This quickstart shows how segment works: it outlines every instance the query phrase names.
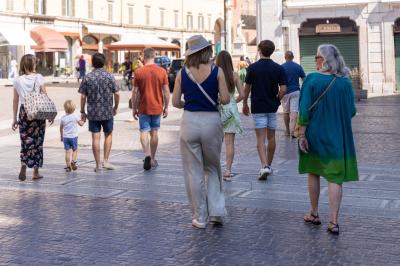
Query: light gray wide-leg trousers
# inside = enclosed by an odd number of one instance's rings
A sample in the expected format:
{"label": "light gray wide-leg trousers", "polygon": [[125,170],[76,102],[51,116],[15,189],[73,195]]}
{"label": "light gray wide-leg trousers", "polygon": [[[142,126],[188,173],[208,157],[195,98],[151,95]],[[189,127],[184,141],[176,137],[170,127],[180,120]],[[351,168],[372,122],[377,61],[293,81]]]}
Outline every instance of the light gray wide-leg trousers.
{"label": "light gray wide-leg trousers", "polygon": [[193,215],[193,219],[197,219],[200,222],[207,222],[208,216],[223,216],[226,214],[225,205],[225,199],[222,187],[222,177],[220,160],[223,137],[223,131],[220,116],[218,112],[193,112],[185,111],[181,120],[180,141],[180,145],[184,174],[186,188]]}

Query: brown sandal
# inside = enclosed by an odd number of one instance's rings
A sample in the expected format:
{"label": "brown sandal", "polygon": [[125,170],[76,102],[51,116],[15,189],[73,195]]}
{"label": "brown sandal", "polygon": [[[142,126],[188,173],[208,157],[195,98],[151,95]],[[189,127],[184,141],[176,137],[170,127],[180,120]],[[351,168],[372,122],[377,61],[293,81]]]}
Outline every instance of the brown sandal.
{"label": "brown sandal", "polygon": [[[321,225],[321,221],[320,221],[318,213],[317,215],[315,215],[311,213],[309,213],[308,216],[304,217],[304,222],[309,223],[315,225]],[[310,218],[311,216],[311,220]]]}

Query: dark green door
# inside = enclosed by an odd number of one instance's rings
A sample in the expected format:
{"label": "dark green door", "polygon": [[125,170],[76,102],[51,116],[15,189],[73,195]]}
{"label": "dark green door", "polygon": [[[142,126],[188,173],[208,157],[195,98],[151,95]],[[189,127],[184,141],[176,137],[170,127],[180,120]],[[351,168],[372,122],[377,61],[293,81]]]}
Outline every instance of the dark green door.
{"label": "dark green door", "polygon": [[329,36],[300,36],[300,53],[301,63],[306,73],[308,73],[316,71],[315,64],[315,55],[316,55],[318,46],[322,44],[332,44],[336,46],[340,51],[345,60],[346,64],[350,69],[357,68],[359,69],[359,44],[357,35],[333,35]]}
{"label": "dark green door", "polygon": [[394,36],[395,54],[395,62],[396,80],[396,90],[399,91],[400,91],[400,33],[396,33]]}

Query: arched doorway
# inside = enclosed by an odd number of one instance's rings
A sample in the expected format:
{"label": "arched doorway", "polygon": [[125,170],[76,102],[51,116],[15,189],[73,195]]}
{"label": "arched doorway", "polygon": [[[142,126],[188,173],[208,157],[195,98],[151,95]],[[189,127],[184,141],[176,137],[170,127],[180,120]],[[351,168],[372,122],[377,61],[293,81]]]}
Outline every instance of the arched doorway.
{"label": "arched doorway", "polygon": [[315,56],[319,45],[326,43],[336,45],[342,54],[347,66],[352,70],[359,69],[359,45],[358,28],[355,22],[347,18],[323,18],[321,19],[310,19],[303,23],[302,24],[299,30],[300,52],[300,61],[306,73],[315,72]]}
{"label": "arched doorway", "polygon": [[92,35],[87,35],[83,37],[82,42],[83,40],[82,49],[82,53],[85,54],[93,55],[94,53],[98,51],[98,39]]}
{"label": "arched doorway", "polygon": [[220,18],[216,20],[214,27],[214,41],[215,46],[214,48],[216,56],[223,48],[222,45],[223,41],[223,37],[222,34],[224,30],[224,24],[223,19]]}
{"label": "arched doorway", "polygon": [[395,57],[395,65],[396,83],[396,91],[400,91],[400,18],[397,18],[394,24],[394,37]]}

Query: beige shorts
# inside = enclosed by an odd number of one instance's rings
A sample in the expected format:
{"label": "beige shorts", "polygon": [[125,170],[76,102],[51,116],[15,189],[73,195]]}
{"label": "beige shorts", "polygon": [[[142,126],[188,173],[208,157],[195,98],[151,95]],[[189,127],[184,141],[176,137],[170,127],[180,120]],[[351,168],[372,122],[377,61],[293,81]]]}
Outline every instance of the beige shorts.
{"label": "beige shorts", "polygon": [[284,114],[285,113],[289,113],[298,112],[299,107],[299,103],[300,91],[296,91],[285,95],[282,100],[282,105]]}

